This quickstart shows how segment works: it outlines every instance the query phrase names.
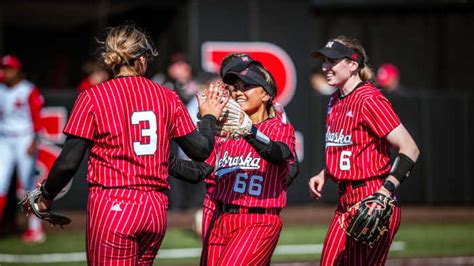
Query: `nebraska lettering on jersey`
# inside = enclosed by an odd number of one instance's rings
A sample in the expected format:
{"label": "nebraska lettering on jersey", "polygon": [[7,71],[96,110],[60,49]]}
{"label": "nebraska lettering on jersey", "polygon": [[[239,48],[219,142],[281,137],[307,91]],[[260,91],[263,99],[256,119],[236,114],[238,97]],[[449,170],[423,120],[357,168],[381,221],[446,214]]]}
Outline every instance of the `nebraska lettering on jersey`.
{"label": "nebraska lettering on jersey", "polygon": [[245,157],[241,155],[233,157],[234,156],[229,156],[228,151],[225,151],[223,156],[220,160],[219,158],[217,165],[218,169],[231,167],[238,166],[244,169],[259,169],[260,167],[260,162],[261,158],[259,157],[252,157],[252,152],[248,152],[248,153]]}
{"label": "nebraska lettering on jersey", "polygon": [[327,128],[326,137],[326,147],[343,146],[348,146],[353,144],[352,141],[352,135],[350,134],[345,135],[344,133],[344,129],[342,129],[338,132],[331,132],[330,127]]}
{"label": "nebraska lettering on jersey", "polygon": [[390,145],[384,137],[400,124],[400,120],[393,110],[389,101],[371,83],[363,83],[356,88],[352,93],[342,98],[338,97],[340,92],[336,92],[332,97],[329,103],[326,124],[326,168],[329,173],[336,181],[349,180],[359,180],[386,174],[390,169],[389,163],[390,151]]}
{"label": "nebraska lettering on jersey", "polygon": [[88,139],[93,141],[93,145],[90,151],[87,182],[94,184],[98,184],[108,187],[128,187],[133,186],[139,189],[147,190],[160,188],[170,188],[168,183],[169,147],[170,139],[186,135],[194,131],[195,127],[183,104],[179,99],[176,93],[143,77],[125,77],[113,79],[82,92],[75,103],[71,116],[65,128],[64,133]]}
{"label": "nebraska lettering on jersey", "polygon": [[[217,138],[213,152],[206,162],[207,163],[215,166],[215,170],[211,177],[206,178],[206,183],[216,186],[211,196],[212,199],[230,204],[234,204],[248,207],[281,208],[285,206],[286,202],[286,176],[288,172],[288,164],[292,159],[291,157],[287,162],[280,164],[272,164],[263,159],[246,140],[242,138],[237,140]],[[280,141],[288,145],[293,152],[295,144],[294,128],[289,124],[285,124],[278,117],[274,117],[256,125],[258,130],[268,136],[272,141]]]}
{"label": "nebraska lettering on jersey", "polygon": [[0,134],[15,136],[32,134],[40,131],[42,127],[41,122],[41,110],[44,103],[43,97],[41,95],[35,85],[26,80],[22,80],[12,87],[8,87],[4,84],[0,84]]}

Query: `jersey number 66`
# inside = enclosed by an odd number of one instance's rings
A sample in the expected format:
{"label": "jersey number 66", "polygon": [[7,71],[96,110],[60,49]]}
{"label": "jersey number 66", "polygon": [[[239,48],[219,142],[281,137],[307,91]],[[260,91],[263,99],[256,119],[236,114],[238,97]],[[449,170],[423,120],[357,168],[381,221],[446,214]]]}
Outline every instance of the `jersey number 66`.
{"label": "jersey number 66", "polygon": [[[262,191],[262,187],[263,177],[258,175],[252,175],[249,181],[249,177],[248,174],[244,173],[238,173],[235,178],[235,182],[233,188],[234,191],[241,194],[248,192],[249,195],[256,196],[260,196],[260,195]],[[248,181],[248,186],[247,184]]]}

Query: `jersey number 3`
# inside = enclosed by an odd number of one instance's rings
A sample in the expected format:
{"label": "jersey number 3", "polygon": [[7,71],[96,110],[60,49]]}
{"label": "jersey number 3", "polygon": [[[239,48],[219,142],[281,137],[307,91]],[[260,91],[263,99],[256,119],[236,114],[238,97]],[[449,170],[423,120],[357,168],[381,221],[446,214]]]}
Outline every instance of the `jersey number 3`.
{"label": "jersey number 3", "polygon": [[152,155],[156,152],[157,148],[157,124],[156,115],[151,111],[141,111],[139,112],[134,112],[131,117],[131,123],[134,125],[138,125],[142,122],[148,122],[149,128],[140,129],[140,137],[149,137],[149,143],[142,143],[139,141],[133,141],[133,149],[136,155],[140,156],[145,155]]}

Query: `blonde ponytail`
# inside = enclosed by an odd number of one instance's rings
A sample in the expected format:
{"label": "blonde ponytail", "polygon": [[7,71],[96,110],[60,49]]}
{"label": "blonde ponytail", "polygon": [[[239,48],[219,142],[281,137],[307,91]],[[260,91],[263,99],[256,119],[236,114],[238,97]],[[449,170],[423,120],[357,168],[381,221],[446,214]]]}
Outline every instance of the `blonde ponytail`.
{"label": "blonde ponytail", "polygon": [[158,56],[158,53],[154,47],[149,37],[133,25],[124,25],[111,28],[107,31],[107,36],[104,42],[100,42],[103,46],[103,51],[101,55],[103,63],[109,68],[113,70],[116,70],[122,66],[127,65],[133,67],[133,61],[137,59],[141,56],[145,56],[149,59],[154,56]]}

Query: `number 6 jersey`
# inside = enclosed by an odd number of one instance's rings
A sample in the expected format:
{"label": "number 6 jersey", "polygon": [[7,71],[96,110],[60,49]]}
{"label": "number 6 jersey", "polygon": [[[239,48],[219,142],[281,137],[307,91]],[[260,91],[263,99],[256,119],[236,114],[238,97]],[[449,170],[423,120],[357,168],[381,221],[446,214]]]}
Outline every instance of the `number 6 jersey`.
{"label": "number 6 jersey", "polygon": [[110,187],[133,187],[137,189],[148,190],[159,188],[170,188],[168,183],[169,147],[170,139],[186,135],[194,131],[195,127],[183,104],[175,93],[169,89],[140,76],[115,78],[82,92],[77,99],[70,117],[65,128],[64,133],[91,140],[94,144],[90,151],[87,179],[89,183]]}
{"label": "number 6 jersey", "polygon": [[389,133],[400,124],[400,120],[393,110],[391,104],[382,93],[369,82],[361,83],[349,94],[344,97],[340,97],[339,91],[333,94],[329,102],[327,114],[325,139],[326,145],[326,170],[335,181],[354,180],[361,180],[386,174],[390,169],[389,161],[390,155],[390,145],[385,137]]}
{"label": "number 6 jersey", "polygon": [[[210,181],[214,181],[216,186],[211,196],[212,199],[229,204],[234,204],[247,207],[276,208],[283,208],[286,203],[286,177],[288,173],[288,168],[292,158],[278,165],[270,163],[263,159],[246,140],[242,138],[237,140],[225,139],[217,137],[214,149],[211,155],[205,162],[215,168],[214,173]],[[279,141],[287,144],[294,155],[295,143],[295,139],[294,128],[289,124],[285,124],[279,118],[274,117],[255,125],[259,131],[266,135],[273,141]]]}

